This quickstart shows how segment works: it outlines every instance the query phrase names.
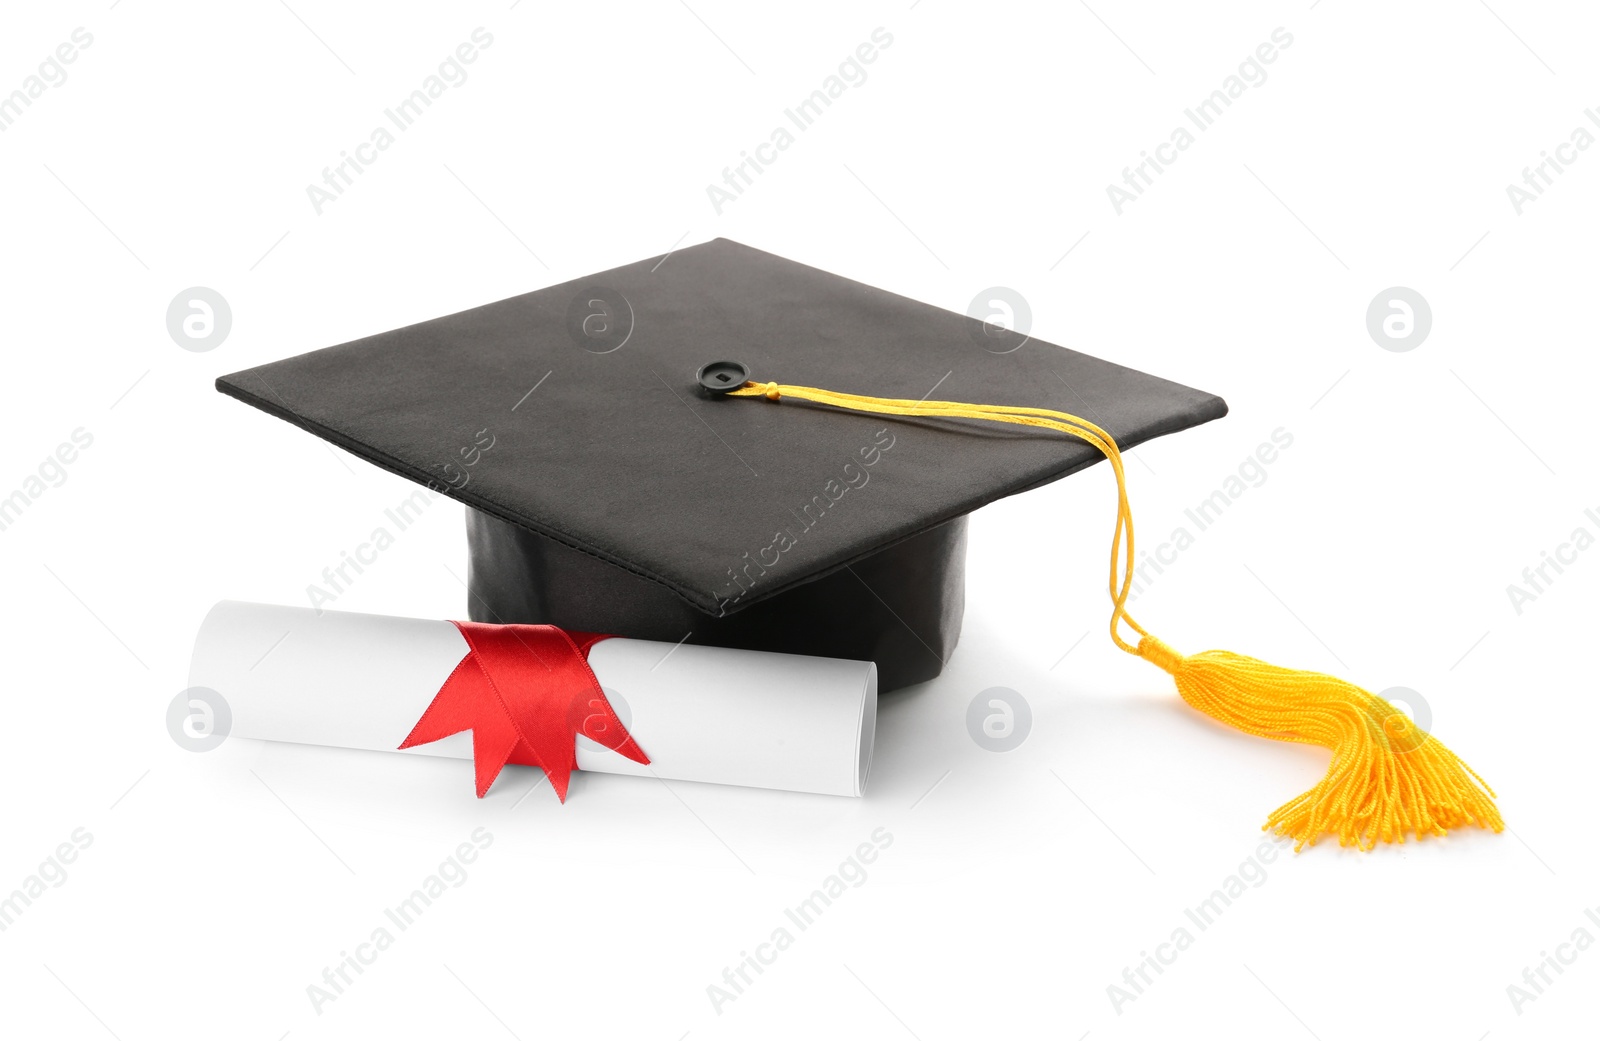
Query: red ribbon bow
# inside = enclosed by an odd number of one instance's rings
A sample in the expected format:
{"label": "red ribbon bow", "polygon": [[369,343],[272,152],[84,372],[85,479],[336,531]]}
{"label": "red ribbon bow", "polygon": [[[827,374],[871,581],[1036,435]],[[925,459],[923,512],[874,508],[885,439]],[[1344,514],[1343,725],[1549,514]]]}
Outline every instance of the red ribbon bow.
{"label": "red ribbon bow", "polygon": [[565,801],[571,772],[576,769],[575,738],[578,732],[640,764],[650,762],[615,714],[586,659],[590,649],[606,635],[565,631],[552,625],[499,625],[454,621],[470,647],[399,748],[403,749],[435,741],[471,729],[478,798],[482,798],[507,762],[537,766],[545,771],[561,801]]}

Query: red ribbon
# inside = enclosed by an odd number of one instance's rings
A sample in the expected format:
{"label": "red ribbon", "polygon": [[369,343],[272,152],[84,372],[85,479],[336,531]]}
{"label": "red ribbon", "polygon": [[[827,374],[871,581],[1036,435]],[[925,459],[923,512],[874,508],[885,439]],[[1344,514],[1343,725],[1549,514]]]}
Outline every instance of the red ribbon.
{"label": "red ribbon", "polygon": [[552,625],[500,625],[454,621],[470,647],[399,748],[403,749],[435,741],[471,729],[478,798],[482,798],[507,762],[543,768],[562,802],[566,799],[571,771],[576,770],[575,738],[578,732],[642,765],[650,762],[615,714],[587,661],[587,653],[604,635],[565,631]]}

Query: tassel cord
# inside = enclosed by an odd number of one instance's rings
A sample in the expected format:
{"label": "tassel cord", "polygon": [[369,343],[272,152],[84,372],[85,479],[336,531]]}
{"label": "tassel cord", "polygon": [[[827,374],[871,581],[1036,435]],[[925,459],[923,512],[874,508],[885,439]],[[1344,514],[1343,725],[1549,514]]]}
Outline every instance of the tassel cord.
{"label": "tassel cord", "polygon": [[922,418],[969,419],[1057,431],[1087,443],[1106,456],[1117,482],[1117,508],[1107,581],[1112,604],[1109,631],[1115,646],[1172,674],[1181,697],[1195,709],[1241,731],[1273,740],[1322,746],[1334,753],[1326,775],[1316,786],[1273,811],[1263,828],[1295,839],[1297,851],[1325,834],[1337,835],[1341,844],[1370,849],[1377,842],[1405,842],[1407,833],[1440,835],[1468,823],[1500,832],[1504,827],[1489,786],[1452,752],[1383,699],[1341,679],[1318,673],[1287,669],[1223,650],[1183,656],[1144,629],[1127,610],[1135,569],[1135,535],[1121,453],[1111,434],[1084,418],[1049,409],[863,396],[810,387],[751,381],[728,394],[737,397],[792,398],[859,413]]}

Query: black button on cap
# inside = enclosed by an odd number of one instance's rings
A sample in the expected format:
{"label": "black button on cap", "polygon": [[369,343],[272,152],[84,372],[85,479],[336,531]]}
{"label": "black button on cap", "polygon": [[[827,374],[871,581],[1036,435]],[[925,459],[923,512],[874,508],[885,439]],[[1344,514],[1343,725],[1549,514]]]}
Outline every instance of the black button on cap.
{"label": "black button on cap", "polygon": [[749,369],[739,362],[723,360],[709,363],[701,367],[697,373],[697,380],[701,388],[711,394],[720,396],[743,386],[749,380]]}

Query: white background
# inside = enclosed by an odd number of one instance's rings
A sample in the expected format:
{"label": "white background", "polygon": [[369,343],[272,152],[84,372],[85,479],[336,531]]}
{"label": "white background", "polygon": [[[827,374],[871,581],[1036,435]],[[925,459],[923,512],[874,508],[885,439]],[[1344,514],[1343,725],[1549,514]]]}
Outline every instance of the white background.
{"label": "white background", "polygon": [[[81,25],[94,42],[0,137],[5,375],[0,495],[10,494],[79,426],[95,441],[0,539],[5,651],[0,893],[20,884],[78,827],[94,841],[0,937],[0,1011],[8,1036],[243,1037],[855,1037],[1557,1037],[1593,1030],[1600,950],[1587,950],[1519,1014],[1506,990],[1600,906],[1593,812],[1597,551],[1586,552],[1518,615],[1506,590],[1600,506],[1593,464],[1593,256],[1600,149],[1586,152],[1519,216],[1505,191],[1600,104],[1592,16],[1577,4],[1164,4],[808,4],[765,13],[723,0],[635,4],[179,4],[128,0],[9,9],[0,43],[0,91],[10,92]],[[1163,676],[1105,642],[1103,578],[1114,492],[1104,466],[974,517],[966,630],[943,678],[885,703],[869,797],[857,801],[590,775],[561,807],[533,771],[513,768],[481,803],[461,762],[233,742],[205,755],[180,750],[164,727],[200,617],[221,597],[295,604],[411,487],[212,391],[216,375],[507,296],[721,235],[957,311],[989,285],[1024,293],[1036,335],[1226,396],[1229,418],[1139,450],[1129,471],[1140,530],[1159,541],[1279,426],[1295,443],[1138,603],[1143,621],[1184,651],[1218,646],[1422,695],[1438,735],[1498,787],[1510,834],[1473,832],[1361,854],[1330,845],[1282,856],[1136,1000],[1115,1010],[1106,990],[1256,851],[1266,813],[1322,776],[1327,753],[1234,735],[1186,709]],[[338,600],[336,607],[430,618],[464,614],[462,508],[442,499]],[[494,43],[439,102],[320,217],[304,193],[479,25]],[[1117,216],[1105,191],[1281,25],[1294,44],[1142,197]],[[705,191],[881,25],[893,45],[744,195],[717,215]],[[494,841],[452,889],[318,1015],[306,991],[480,826]],[[880,826],[894,843],[742,996],[716,1010],[706,992]],[[218,289],[234,311],[231,335],[209,354],[180,350],[165,328],[168,302],[191,285]],[[1365,329],[1368,303],[1389,286],[1413,287],[1432,304],[1432,334],[1407,354],[1381,350]],[[967,703],[997,685],[1029,700],[1034,729],[1015,752],[989,753],[967,736]],[[958,368],[939,396],[964,396]]]}

